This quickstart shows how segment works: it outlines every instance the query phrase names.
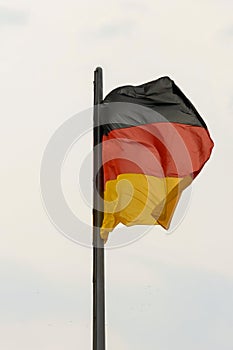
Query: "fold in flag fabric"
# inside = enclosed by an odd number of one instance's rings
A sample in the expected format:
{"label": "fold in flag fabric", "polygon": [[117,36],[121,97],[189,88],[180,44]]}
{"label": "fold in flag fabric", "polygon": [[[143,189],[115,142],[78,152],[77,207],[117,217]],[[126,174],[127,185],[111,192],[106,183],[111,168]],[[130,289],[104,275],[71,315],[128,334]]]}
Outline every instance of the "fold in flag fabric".
{"label": "fold in flag fabric", "polygon": [[169,228],[174,212],[183,190],[192,183],[193,179],[197,176],[210,156],[214,144],[210,136],[205,123],[193,105],[172,80],[168,77],[163,77],[154,81],[138,86],[126,86],[117,88],[108,94],[101,105],[102,159],[104,183],[104,216],[101,231],[101,237],[106,241],[109,233],[120,223],[127,226],[138,225],[161,225],[165,230]]}

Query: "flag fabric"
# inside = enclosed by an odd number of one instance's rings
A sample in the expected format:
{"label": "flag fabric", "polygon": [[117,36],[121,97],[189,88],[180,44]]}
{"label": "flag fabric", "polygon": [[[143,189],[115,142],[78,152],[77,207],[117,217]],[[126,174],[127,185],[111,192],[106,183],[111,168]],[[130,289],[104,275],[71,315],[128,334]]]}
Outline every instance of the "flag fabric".
{"label": "flag fabric", "polygon": [[211,154],[213,144],[205,123],[191,102],[169,77],[163,77],[154,81],[138,86],[125,86],[117,88],[108,94],[101,105],[102,155],[104,183],[104,216],[101,231],[101,237],[106,241],[109,233],[120,223],[127,226],[138,225],[161,225],[165,230],[169,228],[174,212],[183,190],[188,186],[199,173]]}

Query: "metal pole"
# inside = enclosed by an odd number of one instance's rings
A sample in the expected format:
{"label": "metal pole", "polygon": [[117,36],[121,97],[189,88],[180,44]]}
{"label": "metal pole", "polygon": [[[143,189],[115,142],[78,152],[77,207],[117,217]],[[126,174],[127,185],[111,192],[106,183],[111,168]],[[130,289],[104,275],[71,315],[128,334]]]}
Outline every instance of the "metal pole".
{"label": "metal pole", "polygon": [[100,236],[100,229],[103,218],[103,203],[101,199],[101,196],[103,192],[103,177],[101,165],[102,165],[101,137],[100,119],[100,110],[99,105],[103,98],[103,77],[102,68],[97,67],[95,71],[94,76],[94,126],[93,130],[94,146],[93,156],[94,156],[93,168],[94,174],[93,185],[93,203],[94,207],[93,212],[93,350],[105,350],[105,293],[104,270],[104,242]]}

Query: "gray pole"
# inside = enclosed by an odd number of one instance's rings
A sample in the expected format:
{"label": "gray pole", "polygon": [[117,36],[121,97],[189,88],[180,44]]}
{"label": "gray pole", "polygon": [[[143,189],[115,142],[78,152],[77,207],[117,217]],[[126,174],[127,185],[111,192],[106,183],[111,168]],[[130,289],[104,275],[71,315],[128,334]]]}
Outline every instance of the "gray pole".
{"label": "gray pole", "polygon": [[[93,180],[94,184],[93,189],[93,203],[94,207],[93,214],[93,350],[105,350],[105,293],[104,270],[104,242],[100,237],[100,229],[103,218],[103,203],[100,196],[103,194],[103,177],[101,165],[102,165],[102,156],[101,147],[94,147],[93,155],[94,157],[93,166],[94,176]],[[103,77],[102,68],[97,67],[95,71],[94,76],[94,126],[93,130],[94,146],[101,144],[101,131],[99,126],[100,114],[100,110],[99,105],[103,98]]]}

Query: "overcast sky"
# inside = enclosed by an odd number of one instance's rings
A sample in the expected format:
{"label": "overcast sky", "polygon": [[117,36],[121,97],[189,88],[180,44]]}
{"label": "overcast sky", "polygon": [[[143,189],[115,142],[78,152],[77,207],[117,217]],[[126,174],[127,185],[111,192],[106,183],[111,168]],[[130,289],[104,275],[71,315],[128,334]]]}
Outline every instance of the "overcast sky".
{"label": "overcast sky", "polygon": [[231,175],[233,171],[232,162],[233,92],[232,73],[233,51],[233,3],[229,0],[149,0],[87,1],[69,0],[64,1],[46,0],[0,0],[0,62],[1,162],[0,279],[0,347],[7,350],[60,350],[91,349],[91,335],[92,251],[63,237],[49,220],[42,204],[39,179],[42,155],[50,138],[58,127],[76,113],[91,107],[93,98],[92,89],[93,69],[100,64],[104,69],[104,93],[120,85],[143,83],[168,74],[192,101],[208,125],[215,147],[211,158],[193,185],[189,209],[183,221],[171,235],[166,235],[162,229],[155,227],[144,237],[133,244],[106,252],[107,345],[110,350],[139,350],[143,349],[178,350],[229,350],[233,348],[233,275],[232,184]]}

